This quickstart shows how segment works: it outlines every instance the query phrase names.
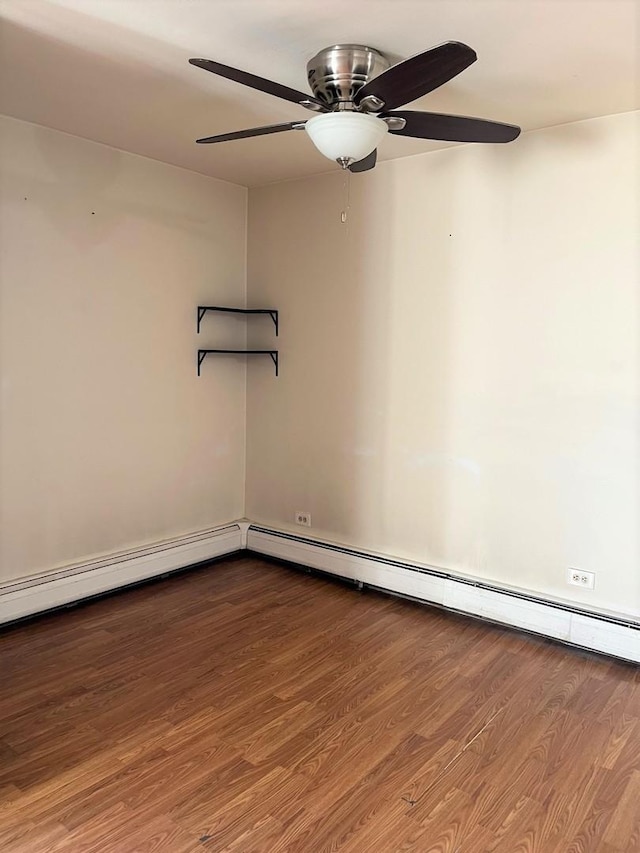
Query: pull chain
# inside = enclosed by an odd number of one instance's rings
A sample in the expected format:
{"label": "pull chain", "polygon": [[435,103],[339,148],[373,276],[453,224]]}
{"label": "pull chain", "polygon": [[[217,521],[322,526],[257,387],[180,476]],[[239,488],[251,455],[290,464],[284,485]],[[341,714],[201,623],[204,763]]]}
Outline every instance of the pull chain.
{"label": "pull chain", "polygon": [[350,171],[347,169],[344,170],[343,193],[344,197],[344,206],[341,215],[341,221],[344,225],[347,223],[350,206]]}

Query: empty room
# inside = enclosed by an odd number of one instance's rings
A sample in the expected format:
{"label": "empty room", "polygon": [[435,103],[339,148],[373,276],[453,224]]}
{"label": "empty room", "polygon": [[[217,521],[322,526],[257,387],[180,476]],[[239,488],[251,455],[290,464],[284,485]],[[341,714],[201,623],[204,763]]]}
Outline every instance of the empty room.
{"label": "empty room", "polygon": [[379,0],[316,4],[283,0],[0,0],[0,853],[639,853],[640,843],[640,2],[633,0]]}

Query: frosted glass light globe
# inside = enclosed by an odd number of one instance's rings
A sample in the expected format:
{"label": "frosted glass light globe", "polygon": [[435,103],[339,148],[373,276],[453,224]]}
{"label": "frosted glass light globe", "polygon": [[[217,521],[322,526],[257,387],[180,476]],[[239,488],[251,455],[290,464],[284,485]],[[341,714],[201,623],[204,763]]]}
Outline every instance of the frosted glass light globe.
{"label": "frosted glass light globe", "polygon": [[305,129],[315,146],[325,157],[338,162],[357,162],[375,150],[388,129],[386,123],[381,119],[368,114],[348,111],[319,114],[306,122]]}

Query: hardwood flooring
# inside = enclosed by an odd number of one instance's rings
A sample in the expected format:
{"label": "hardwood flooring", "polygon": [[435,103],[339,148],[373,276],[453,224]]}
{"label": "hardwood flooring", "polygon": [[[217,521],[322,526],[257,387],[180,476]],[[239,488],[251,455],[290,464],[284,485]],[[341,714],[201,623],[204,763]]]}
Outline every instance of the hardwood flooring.
{"label": "hardwood flooring", "polygon": [[445,853],[604,853],[640,851],[640,668],[419,605],[351,588],[252,558],[233,559],[9,628],[0,634],[0,850],[4,853],[187,851],[238,853],[387,853],[394,850]]}

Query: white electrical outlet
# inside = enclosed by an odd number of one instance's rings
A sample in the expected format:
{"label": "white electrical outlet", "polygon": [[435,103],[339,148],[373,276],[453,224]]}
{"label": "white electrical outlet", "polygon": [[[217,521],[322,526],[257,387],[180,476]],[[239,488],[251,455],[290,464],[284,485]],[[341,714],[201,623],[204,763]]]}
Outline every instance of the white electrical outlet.
{"label": "white electrical outlet", "polygon": [[569,568],[567,571],[567,584],[574,585],[587,589],[594,589],[595,585],[595,573],[573,568]]}
{"label": "white electrical outlet", "polygon": [[295,523],[299,525],[311,527],[311,513],[304,511],[296,511],[295,516]]}

